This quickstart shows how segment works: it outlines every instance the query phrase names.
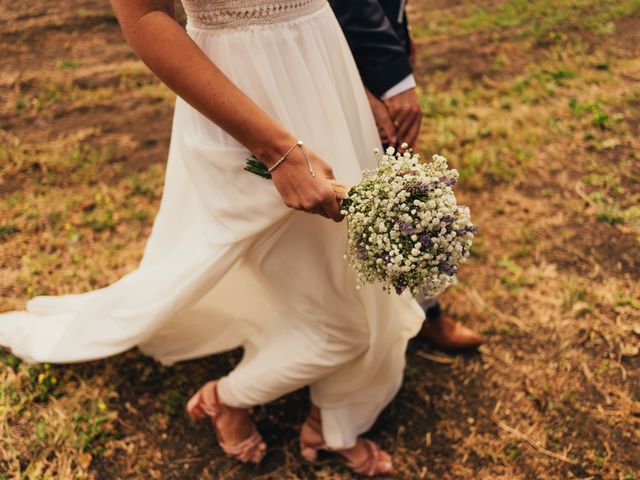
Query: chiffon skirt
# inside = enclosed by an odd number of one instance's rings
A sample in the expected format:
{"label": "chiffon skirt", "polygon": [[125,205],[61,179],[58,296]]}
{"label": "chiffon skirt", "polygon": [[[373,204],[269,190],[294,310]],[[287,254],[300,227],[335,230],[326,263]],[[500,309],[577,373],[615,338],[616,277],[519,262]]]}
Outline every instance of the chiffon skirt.
{"label": "chiffon skirt", "polygon": [[[310,385],[312,400],[322,409],[324,434],[328,445],[336,449],[351,446],[359,434],[367,430],[401,386],[406,343],[419,329],[425,315],[413,299],[384,293],[378,285],[356,288],[355,277],[343,257],[346,243],[346,225],[286,208],[271,182],[243,170],[248,151],[178,97],[176,104],[163,199],[140,267],[108,287],[83,294],[31,299],[25,311],[0,314],[0,343],[28,362],[81,362],[117,354],[136,346],[165,365],[244,346],[243,361],[226,379],[225,393],[237,403],[248,406],[272,400],[302,386]],[[338,180],[352,184],[359,182],[362,169],[376,167],[372,149],[379,145],[378,134],[355,63],[332,11],[326,6],[313,13],[285,23],[242,29],[214,31],[188,27],[188,33],[211,59],[239,88],[331,164]]]}

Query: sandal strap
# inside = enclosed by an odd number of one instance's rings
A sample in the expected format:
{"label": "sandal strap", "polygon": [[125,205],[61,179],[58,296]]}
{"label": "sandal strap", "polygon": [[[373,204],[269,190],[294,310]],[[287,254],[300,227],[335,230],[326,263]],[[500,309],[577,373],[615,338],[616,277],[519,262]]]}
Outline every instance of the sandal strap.
{"label": "sandal strap", "polygon": [[361,439],[368,453],[366,457],[361,461],[357,463],[347,460],[347,464],[354,472],[368,476],[372,476],[378,473],[377,469],[381,453],[380,447],[372,441],[368,439]]}
{"label": "sandal strap", "polygon": [[219,440],[219,445],[225,453],[243,462],[253,461],[262,458],[266,450],[266,445],[257,430],[254,428],[253,434],[238,444],[231,445]]}

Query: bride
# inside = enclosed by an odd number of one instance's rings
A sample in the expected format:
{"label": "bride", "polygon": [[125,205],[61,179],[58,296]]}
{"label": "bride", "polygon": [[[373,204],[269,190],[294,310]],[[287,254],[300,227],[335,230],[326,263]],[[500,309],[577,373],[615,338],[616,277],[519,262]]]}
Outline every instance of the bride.
{"label": "bride", "polygon": [[[24,311],[0,314],[0,343],[30,362],[81,362],[116,354],[136,346],[165,364],[243,347],[243,360],[226,377],[206,383],[186,406],[192,418],[210,417],[223,451],[245,462],[259,462],[267,449],[250,417],[249,409],[309,385],[313,407],[301,430],[302,455],[313,462],[320,448],[338,453],[354,471],[372,476],[392,471],[391,458],[374,443],[361,438],[401,386],[406,342],[419,330],[425,314],[412,299],[383,293],[377,286],[358,288],[344,257],[346,232],[330,180],[358,183],[363,169],[375,167],[372,149],[379,144],[378,134],[355,63],[327,0],[183,0],[189,20],[186,33],[174,19],[173,0],[111,0],[127,41],[145,63],[178,94],[163,199],[139,268],[102,290],[76,295],[33,298]],[[253,154],[272,170],[273,183],[243,170],[245,160]]]}

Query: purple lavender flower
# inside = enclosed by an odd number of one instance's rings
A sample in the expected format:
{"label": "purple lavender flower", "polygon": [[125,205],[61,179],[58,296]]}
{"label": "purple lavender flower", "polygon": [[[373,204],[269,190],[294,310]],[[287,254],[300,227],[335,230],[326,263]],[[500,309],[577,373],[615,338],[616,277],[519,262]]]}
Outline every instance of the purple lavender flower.
{"label": "purple lavender flower", "polygon": [[419,182],[421,183],[415,183],[411,185],[410,185],[405,189],[410,193],[425,193],[432,192],[435,188],[436,187],[432,184],[424,182]]}
{"label": "purple lavender flower", "polygon": [[457,267],[443,262],[438,265],[438,268],[445,273],[450,276],[451,276],[455,275],[457,271]]}
{"label": "purple lavender flower", "polygon": [[457,182],[458,181],[454,178],[448,178],[443,176],[443,177],[440,178],[440,183],[441,183],[446,186],[452,186],[456,184]]}
{"label": "purple lavender flower", "polygon": [[415,231],[415,227],[409,223],[401,222],[399,222],[398,225],[403,233],[407,235],[411,234]]}
{"label": "purple lavender flower", "polygon": [[427,234],[423,234],[419,236],[419,240],[423,247],[428,247],[432,244],[431,239]]}
{"label": "purple lavender flower", "polygon": [[454,217],[450,215],[446,215],[441,219],[447,223],[452,223],[454,221]]}

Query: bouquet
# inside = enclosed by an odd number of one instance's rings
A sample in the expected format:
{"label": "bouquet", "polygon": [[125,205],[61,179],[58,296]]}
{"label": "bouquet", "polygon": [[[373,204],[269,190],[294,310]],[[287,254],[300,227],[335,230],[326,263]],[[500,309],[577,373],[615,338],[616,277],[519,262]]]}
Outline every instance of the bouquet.
{"label": "bouquet", "polygon": [[[394,291],[399,294],[408,289],[413,295],[423,294],[428,297],[436,296],[455,282],[458,268],[468,257],[473,238],[478,231],[471,221],[468,207],[458,205],[452,187],[457,183],[458,171],[449,168],[445,156],[435,155],[430,163],[421,163],[419,154],[413,153],[404,143],[400,152],[390,146],[382,156],[376,148],[378,167],[373,170],[364,170],[362,182],[350,188],[336,182],[334,189],[339,197],[343,198],[342,211],[348,221],[348,242],[346,258],[357,274],[359,285],[380,282],[386,291]],[[266,168],[254,158],[247,161],[246,170],[265,177]]]}

